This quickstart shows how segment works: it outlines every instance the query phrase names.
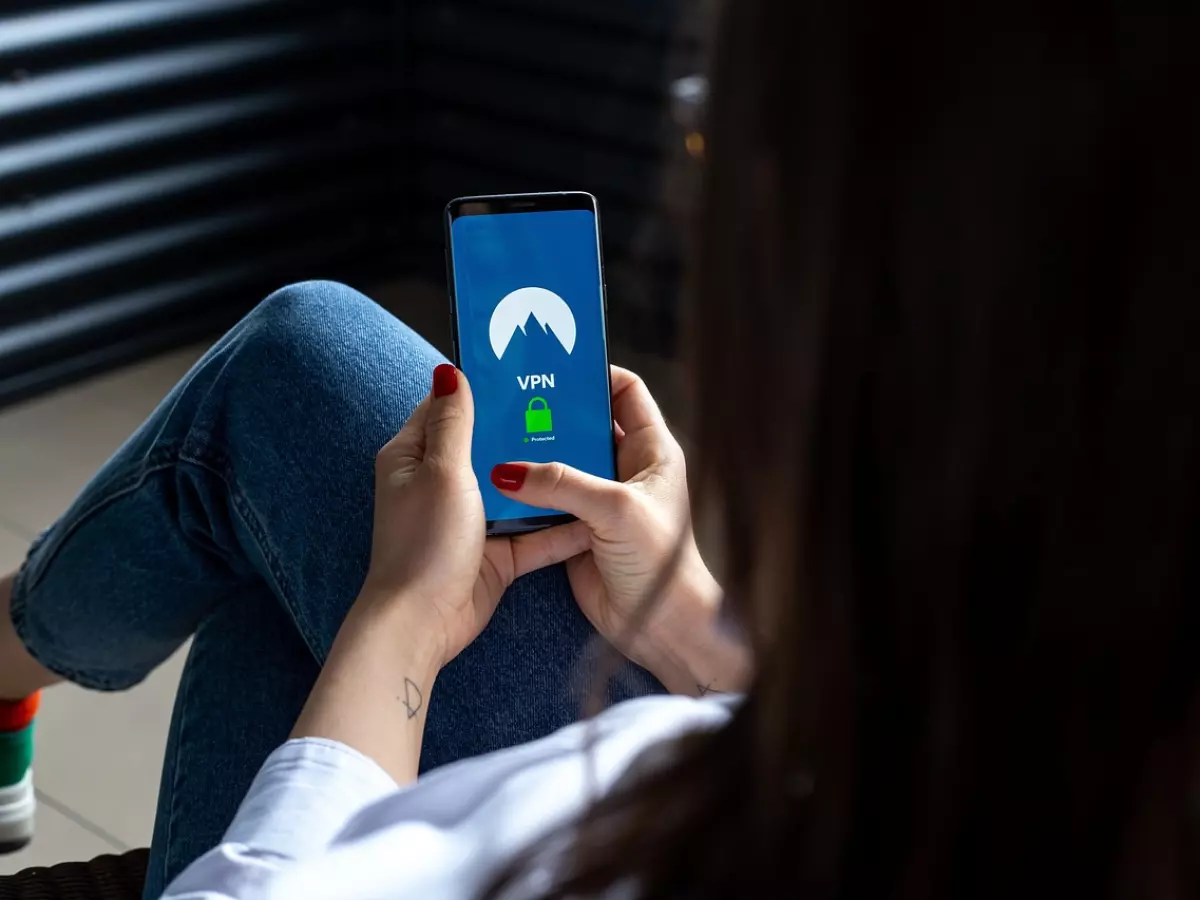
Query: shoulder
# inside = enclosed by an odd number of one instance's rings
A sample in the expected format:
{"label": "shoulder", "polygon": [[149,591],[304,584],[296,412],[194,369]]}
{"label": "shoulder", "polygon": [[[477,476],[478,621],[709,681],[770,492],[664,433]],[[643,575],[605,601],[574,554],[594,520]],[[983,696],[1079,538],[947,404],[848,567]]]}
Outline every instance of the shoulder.
{"label": "shoulder", "polygon": [[716,730],[729,721],[738,698],[730,696],[700,699],[671,696],[656,696],[627,701],[609,708],[594,718],[573,724],[543,739],[449,765],[424,776],[415,784],[368,807],[349,822],[338,841],[352,841],[381,828],[415,818],[439,823],[444,827],[477,816],[507,816],[512,810],[525,821],[542,820],[548,828],[580,811],[592,799],[608,790],[638,756],[648,748],[698,730]]}
{"label": "shoulder", "polygon": [[[386,896],[402,900],[474,900],[508,861],[535,845],[554,855],[552,838],[564,839],[564,828],[635,766],[670,749],[672,740],[693,732],[720,728],[730,719],[738,698],[650,697],[618,704],[593,719],[570,726],[543,739],[444,767],[405,789],[380,796],[390,779],[377,767],[347,748],[312,742],[285,746],[286,754],[277,756],[280,785],[261,775],[239,815],[249,822],[243,834],[233,827],[224,844],[199,859],[172,887],[180,895],[207,891],[206,896],[322,898],[332,896],[352,900]],[[247,804],[271,808],[256,826]],[[351,814],[363,795],[381,798]],[[278,787],[284,788],[290,803],[280,807]],[[331,841],[327,835],[339,828],[329,817],[346,823]],[[301,756],[306,765],[299,770],[294,765]]]}
{"label": "shoulder", "polygon": [[[420,779],[416,784],[378,800],[355,814],[323,853],[272,875],[270,896],[319,897],[334,895],[322,886],[337,886],[336,895],[350,900],[383,895],[405,900],[469,900],[477,897],[507,862],[529,847],[544,847],[595,800],[606,792],[647,752],[693,731],[718,729],[730,719],[737,698],[650,697],[622,703],[592,719],[572,725],[543,739],[447,766]],[[348,870],[356,873],[351,884],[345,880]]]}

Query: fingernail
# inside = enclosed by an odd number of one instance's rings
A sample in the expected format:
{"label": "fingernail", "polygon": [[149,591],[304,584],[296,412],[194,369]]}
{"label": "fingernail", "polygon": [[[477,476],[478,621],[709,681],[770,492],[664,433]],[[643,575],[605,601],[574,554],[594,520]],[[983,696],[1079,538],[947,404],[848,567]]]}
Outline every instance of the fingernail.
{"label": "fingernail", "polygon": [[441,364],[434,368],[433,377],[433,395],[438,399],[455,393],[458,386],[458,372],[454,365],[447,364]]}
{"label": "fingernail", "polygon": [[526,479],[528,471],[527,466],[509,463],[496,465],[492,470],[491,477],[492,484],[499,489],[514,492],[520,490]]}

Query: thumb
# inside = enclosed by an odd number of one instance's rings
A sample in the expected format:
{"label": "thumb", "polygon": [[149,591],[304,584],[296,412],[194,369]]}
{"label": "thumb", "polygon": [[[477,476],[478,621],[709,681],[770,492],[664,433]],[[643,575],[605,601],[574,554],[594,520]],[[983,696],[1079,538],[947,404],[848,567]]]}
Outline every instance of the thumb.
{"label": "thumb", "polygon": [[469,384],[464,374],[451,364],[440,364],[433,371],[433,387],[425,424],[425,459],[455,466],[469,466],[471,461],[471,442],[474,419],[473,400]]}
{"label": "thumb", "polygon": [[491,475],[492,484],[505,495],[536,507],[561,510],[572,515],[594,527],[601,521],[625,514],[632,497],[630,490],[621,483],[589,474],[557,462],[541,464],[521,462],[501,464],[493,468]]}

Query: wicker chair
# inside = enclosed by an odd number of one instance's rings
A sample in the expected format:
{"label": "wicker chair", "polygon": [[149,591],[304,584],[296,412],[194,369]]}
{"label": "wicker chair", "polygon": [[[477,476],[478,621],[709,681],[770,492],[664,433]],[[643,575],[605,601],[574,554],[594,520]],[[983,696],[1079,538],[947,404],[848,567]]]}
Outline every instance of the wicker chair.
{"label": "wicker chair", "polygon": [[103,855],[87,863],[63,863],[50,867],[39,867],[28,869],[14,875],[0,877],[0,900],[140,900],[145,879],[148,855],[148,850],[140,849],[120,855]]}

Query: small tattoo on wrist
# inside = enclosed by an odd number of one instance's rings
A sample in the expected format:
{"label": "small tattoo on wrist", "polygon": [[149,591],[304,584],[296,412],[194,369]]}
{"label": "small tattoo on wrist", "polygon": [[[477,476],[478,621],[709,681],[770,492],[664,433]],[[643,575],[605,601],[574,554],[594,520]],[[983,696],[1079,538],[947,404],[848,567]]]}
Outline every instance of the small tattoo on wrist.
{"label": "small tattoo on wrist", "polygon": [[699,696],[702,697],[712,694],[723,694],[723,691],[713,688],[712,686],[714,682],[709,682],[708,685],[697,683],[697,687]]}
{"label": "small tattoo on wrist", "polygon": [[421,708],[423,703],[423,695],[420,689],[416,683],[406,677],[404,680],[404,687],[405,689],[403,697],[397,697],[403,704],[407,712],[407,718],[411,720],[417,715]]}

